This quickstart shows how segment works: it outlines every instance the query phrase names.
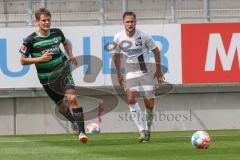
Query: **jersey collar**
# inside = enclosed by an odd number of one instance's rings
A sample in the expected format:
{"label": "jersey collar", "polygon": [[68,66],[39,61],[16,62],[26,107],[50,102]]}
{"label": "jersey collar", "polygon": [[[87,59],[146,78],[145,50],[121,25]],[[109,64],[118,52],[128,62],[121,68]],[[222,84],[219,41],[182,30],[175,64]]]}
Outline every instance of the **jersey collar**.
{"label": "jersey collar", "polygon": [[36,34],[40,37],[48,37],[50,34],[50,29],[47,35],[41,35],[40,32],[36,31]]}

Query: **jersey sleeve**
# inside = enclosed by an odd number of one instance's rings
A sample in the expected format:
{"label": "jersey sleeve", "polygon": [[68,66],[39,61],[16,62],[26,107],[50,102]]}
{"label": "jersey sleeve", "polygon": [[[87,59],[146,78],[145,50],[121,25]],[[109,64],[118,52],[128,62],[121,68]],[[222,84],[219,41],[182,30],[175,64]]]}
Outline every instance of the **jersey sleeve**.
{"label": "jersey sleeve", "polygon": [[149,50],[153,50],[157,47],[154,41],[150,35],[148,34],[146,34],[144,38],[145,38],[145,45]]}
{"label": "jersey sleeve", "polygon": [[114,54],[118,54],[122,51],[121,50],[119,43],[118,37],[119,36],[115,35],[113,41],[114,48],[113,51]]}
{"label": "jersey sleeve", "polygon": [[25,57],[29,57],[30,54],[31,42],[27,39],[25,40],[24,41],[20,49],[19,48],[19,53]]}
{"label": "jersey sleeve", "polygon": [[61,37],[61,43],[65,42],[66,39],[61,29],[58,29],[58,31]]}

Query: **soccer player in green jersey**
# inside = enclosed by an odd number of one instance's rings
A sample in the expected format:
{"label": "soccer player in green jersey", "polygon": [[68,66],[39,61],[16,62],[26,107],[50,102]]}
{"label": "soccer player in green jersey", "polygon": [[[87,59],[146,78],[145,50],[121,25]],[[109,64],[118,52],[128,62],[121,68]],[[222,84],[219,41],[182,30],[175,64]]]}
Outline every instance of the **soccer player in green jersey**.
{"label": "soccer player in green jersey", "polygon": [[[72,124],[76,124],[79,132],[79,139],[82,143],[86,143],[88,139],[85,133],[84,121],[83,110],[78,101],[74,84],[68,64],[69,60],[73,63],[77,64],[76,58],[73,56],[72,49],[70,44],[65,38],[64,34],[60,29],[56,28],[50,28],[51,24],[51,15],[50,11],[45,8],[40,8],[35,12],[35,16],[38,28],[37,31],[28,36],[24,41],[22,46],[19,52],[21,53],[21,64],[26,65],[35,64],[39,80],[49,97],[56,103],[59,108],[60,113],[64,115]],[[61,42],[69,58],[66,57],[59,47]],[[60,75],[66,72],[67,69],[70,72],[66,75]],[[65,99],[69,102],[69,106],[65,103]]]}

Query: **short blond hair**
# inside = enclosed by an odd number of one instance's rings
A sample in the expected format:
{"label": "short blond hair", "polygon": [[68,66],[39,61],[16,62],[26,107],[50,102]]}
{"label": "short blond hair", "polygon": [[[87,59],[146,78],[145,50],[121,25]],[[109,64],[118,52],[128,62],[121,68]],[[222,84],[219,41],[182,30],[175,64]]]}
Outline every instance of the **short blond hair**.
{"label": "short blond hair", "polygon": [[46,15],[50,17],[51,17],[51,13],[48,9],[44,8],[39,8],[39,9],[35,11],[35,17],[38,22],[40,20],[40,16],[42,15]]}

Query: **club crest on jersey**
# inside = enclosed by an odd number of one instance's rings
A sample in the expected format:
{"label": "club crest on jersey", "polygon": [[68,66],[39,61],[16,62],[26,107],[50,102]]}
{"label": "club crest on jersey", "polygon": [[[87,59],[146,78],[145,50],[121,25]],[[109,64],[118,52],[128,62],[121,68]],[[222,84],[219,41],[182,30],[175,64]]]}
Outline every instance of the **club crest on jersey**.
{"label": "club crest on jersey", "polygon": [[21,52],[26,53],[27,49],[28,48],[24,45],[22,45],[21,50]]}
{"label": "club crest on jersey", "polygon": [[142,41],[141,37],[138,37],[136,40],[135,45],[138,46],[142,46]]}
{"label": "club crest on jersey", "polygon": [[58,38],[53,38],[53,42],[55,43],[58,43]]}

